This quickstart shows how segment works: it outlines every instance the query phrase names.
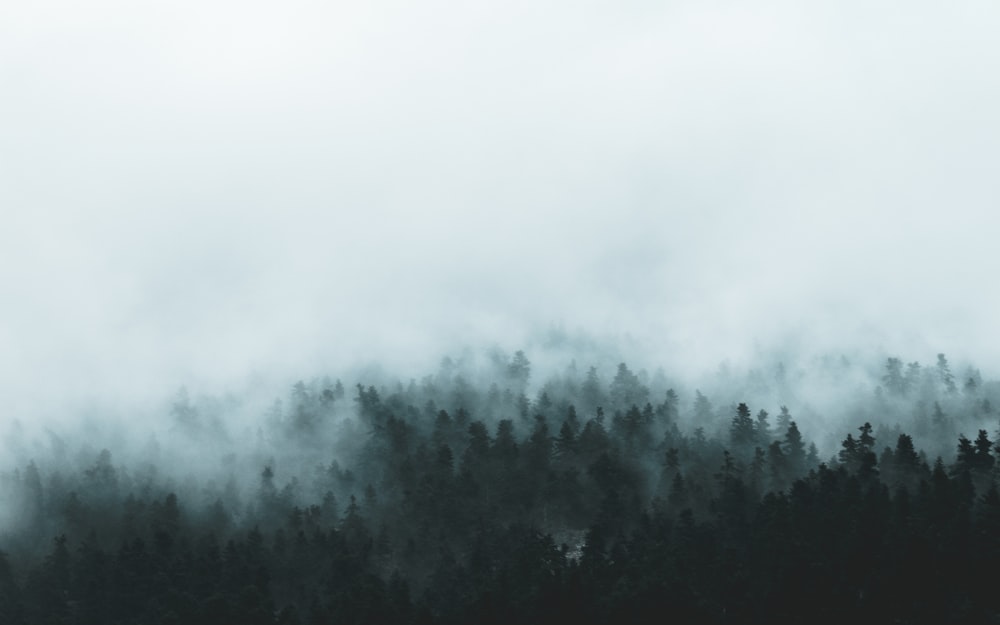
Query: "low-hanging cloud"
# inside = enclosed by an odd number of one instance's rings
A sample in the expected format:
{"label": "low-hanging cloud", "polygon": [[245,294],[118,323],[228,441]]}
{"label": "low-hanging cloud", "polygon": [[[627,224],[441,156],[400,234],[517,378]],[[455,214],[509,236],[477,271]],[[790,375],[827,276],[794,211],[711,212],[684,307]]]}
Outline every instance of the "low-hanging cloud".
{"label": "low-hanging cloud", "polygon": [[919,359],[943,350],[996,367],[988,339],[1000,303],[988,276],[996,217],[1000,82],[997,78],[999,9],[982,1],[953,4],[787,3],[619,3],[612,7],[563,3],[285,3],[183,2],[154,7],[104,0],[84,7],[67,2],[11,3],[0,10],[0,201],[1,210],[0,392],[9,399],[6,418],[28,418],[92,396],[125,400],[161,396],[182,384],[242,385],[250,375],[300,376],[374,360],[415,372],[463,344],[525,345],[541,326],[636,338],[653,352],[702,367],[780,349],[835,351],[855,344]]}

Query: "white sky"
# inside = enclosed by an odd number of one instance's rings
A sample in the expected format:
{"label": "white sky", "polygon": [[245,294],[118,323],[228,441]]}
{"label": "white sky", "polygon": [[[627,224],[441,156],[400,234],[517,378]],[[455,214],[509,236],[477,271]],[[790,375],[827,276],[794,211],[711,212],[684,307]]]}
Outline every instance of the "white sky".
{"label": "white sky", "polygon": [[30,416],[39,406],[89,396],[157,396],[182,384],[227,385],[256,373],[319,374],[323,368],[376,359],[407,366],[434,362],[457,344],[496,343],[515,350],[539,327],[553,325],[603,335],[624,331],[675,359],[705,365],[777,345],[819,350],[870,343],[927,362],[939,350],[996,367],[1000,214],[1000,5],[993,1],[655,2],[424,1],[418,2],[37,0],[0,3],[0,382],[8,415]]}

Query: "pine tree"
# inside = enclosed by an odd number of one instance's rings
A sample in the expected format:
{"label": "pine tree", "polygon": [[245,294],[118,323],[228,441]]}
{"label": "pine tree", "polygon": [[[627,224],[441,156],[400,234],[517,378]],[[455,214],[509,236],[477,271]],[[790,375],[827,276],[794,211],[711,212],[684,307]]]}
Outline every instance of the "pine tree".
{"label": "pine tree", "polygon": [[892,395],[903,395],[905,390],[905,384],[902,372],[902,362],[899,358],[891,357],[887,359],[886,368],[886,373],[882,379],[885,389]]}
{"label": "pine tree", "polygon": [[772,436],[769,420],[769,415],[767,411],[762,409],[757,413],[755,428],[755,438],[758,445],[766,446],[770,444]]}
{"label": "pine tree", "polygon": [[740,403],[737,408],[737,411],[731,422],[729,430],[730,436],[730,443],[734,449],[740,452],[741,454],[750,450],[756,439],[754,422],[751,416],[751,412],[746,403]]}
{"label": "pine tree", "polygon": [[993,445],[992,441],[988,438],[988,434],[986,430],[980,429],[975,443],[974,468],[983,473],[987,473],[994,468],[995,460],[991,453]]}
{"label": "pine tree", "polygon": [[787,431],[792,421],[789,409],[783,404],[780,408],[780,412],[778,418],[778,431],[783,433]]}
{"label": "pine tree", "polygon": [[649,390],[642,384],[637,376],[629,369],[625,363],[620,363],[616,375],[609,388],[609,394],[613,405],[617,408],[624,408],[634,405],[642,405],[648,402]]}
{"label": "pine tree", "polygon": [[581,388],[581,397],[584,402],[584,407],[590,411],[595,410],[604,403],[602,391],[602,384],[595,367],[591,366],[588,370],[585,380]]}
{"label": "pine tree", "polygon": [[840,463],[846,466],[849,471],[855,471],[858,464],[858,445],[852,434],[848,433],[846,438],[842,441],[841,445],[842,449],[839,451],[838,456]]}
{"label": "pine tree", "polygon": [[875,438],[871,435],[872,427],[870,423],[866,422],[859,428],[860,433],[857,446],[858,456],[858,475],[867,479],[877,475],[877,464],[878,460],[874,450],[875,442]]}
{"label": "pine tree", "polygon": [[523,392],[527,385],[530,378],[531,364],[524,352],[518,349],[507,367],[507,377],[514,386],[515,390]]}
{"label": "pine tree", "polygon": [[946,392],[949,394],[953,394],[957,393],[957,387],[954,381],[954,377],[951,372],[947,359],[943,353],[939,353],[937,356],[937,364],[936,366],[939,379]]}
{"label": "pine tree", "polygon": [[576,439],[575,432],[568,419],[563,422],[555,442],[555,452],[561,458],[567,458],[575,451],[576,445]]}
{"label": "pine tree", "polygon": [[700,392],[700,390],[696,390],[696,394],[694,404],[694,415],[696,422],[703,425],[711,420],[712,416],[712,406],[707,397]]}
{"label": "pine tree", "polygon": [[787,464],[793,475],[801,475],[805,469],[805,460],[806,456],[805,445],[801,434],[795,421],[791,421],[785,435],[782,449],[787,460]]}

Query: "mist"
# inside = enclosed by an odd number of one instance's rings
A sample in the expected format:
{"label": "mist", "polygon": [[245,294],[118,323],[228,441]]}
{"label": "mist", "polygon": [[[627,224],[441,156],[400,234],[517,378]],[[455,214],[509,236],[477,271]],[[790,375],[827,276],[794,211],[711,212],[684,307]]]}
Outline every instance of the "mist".
{"label": "mist", "polygon": [[[282,532],[280,514],[322,506],[328,528],[344,531],[344,503],[366,496],[364,479],[383,489],[369,520],[405,527],[392,508],[412,493],[385,476],[375,441],[388,411],[414,428],[413,461],[425,469],[444,440],[456,468],[467,466],[467,421],[481,422],[492,437],[526,446],[544,421],[554,437],[574,404],[582,424],[611,431],[611,458],[634,451],[623,427],[632,406],[612,389],[636,384],[660,428],[625,471],[637,481],[621,536],[645,513],[683,519],[668,479],[689,478],[695,520],[709,518],[727,491],[712,480],[723,457],[749,476],[754,448],[729,433],[740,406],[793,417],[812,455],[752,486],[753,502],[824,471],[865,472],[843,439],[870,421],[893,489],[929,481],[938,456],[944,481],[966,479],[980,498],[991,486],[983,466],[969,469],[955,449],[981,431],[995,437],[1000,357],[993,345],[1000,293],[992,284],[997,212],[1000,132],[1000,6],[975,0],[953,3],[847,2],[659,3],[479,2],[174,2],[163,4],[47,0],[0,5],[0,545],[23,572],[47,556],[52,532],[85,537],[88,516],[50,509],[44,523],[27,497],[36,479],[53,503],[90,493],[89,514],[138,498],[179,512],[183,523],[237,540],[250,528]],[[503,516],[555,534],[579,561],[607,488],[591,474],[600,454],[562,463],[581,473],[586,513],[550,519],[545,504]],[[796,445],[785,424],[757,441],[774,466]],[[420,595],[437,551],[399,565],[400,543],[392,556]],[[919,469],[892,469],[893,447],[905,431],[921,455]],[[531,376],[512,375],[517,352],[530,361]],[[430,594],[422,599],[438,617],[447,604]],[[372,573],[387,581],[393,568],[382,562]],[[0,605],[6,596],[0,556]]]}
{"label": "mist", "polygon": [[846,348],[969,358],[985,367],[999,364],[988,340],[999,303],[987,273],[996,217],[998,79],[997,8],[972,1],[953,6],[829,3],[803,8],[790,3],[581,6],[562,3],[366,5],[183,3],[161,8],[45,1],[2,8],[0,198],[2,389],[6,420],[69,413],[77,402],[159,399],[184,385],[223,393],[259,376],[298,379],[326,369],[378,362],[416,372],[465,347],[517,349],[552,328],[613,340],[627,336],[661,356],[713,370],[723,360],[746,362],[759,352],[825,353]]}

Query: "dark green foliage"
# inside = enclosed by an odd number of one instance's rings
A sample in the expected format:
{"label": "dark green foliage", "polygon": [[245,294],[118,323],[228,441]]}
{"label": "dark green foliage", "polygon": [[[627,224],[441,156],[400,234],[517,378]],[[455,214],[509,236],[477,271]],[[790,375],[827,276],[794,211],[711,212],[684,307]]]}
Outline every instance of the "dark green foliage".
{"label": "dark green foliage", "polygon": [[621,363],[609,388],[609,393],[612,405],[619,409],[629,406],[642,405],[647,402],[650,390],[641,383],[637,375],[630,370],[625,363]]}
{"label": "dark green foliage", "polygon": [[[783,405],[773,432],[765,409],[753,416],[746,402],[719,416],[699,391],[686,411],[673,390],[657,405],[640,377],[623,364],[606,388],[593,367],[580,379],[548,383],[531,402],[526,395],[531,363],[521,351],[496,369],[497,380],[482,392],[443,362],[441,375],[394,390],[359,384],[351,416],[358,421],[351,452],[307,475],[263,457],[250,474],[244,497],[210,485],[187,488],[136,479],[106,450],[88,454],[78,475],[49,475],[33,461],[14,480],[28,529],[0,550],[0,624],[224,623],[298,625],[332,623],[812,623],[987,623],[1000,621],[990,571],[1000,570],[1000,512],[994,442],[984,428],[973,441],[959,434],[951,456],[929,466],[910,434],[865,422],[844,437],[837,457],[825,465]],[[335,410],[348,409],[342,384],[326,381],[320,387],[296,383],[281,432],[302,448],[334,444],[327,427]],[[921,370],[890,358],[883,381],[891,403],[918,394]],[[943,356],[929,384],[939,383],[948,412],[960,412]],[[186,396],[174,408],[174,419],[193,428],[201,417]],[[936,424],[944,432],[954,425],[938,402]],[[962,395],[974,396],[986,385],[978,383]]]}
{"label": "dark green foliage", "polygon": [[0,622],[18,625],[24,624],[24,617],[21,593],[10,566],[6,553],[0,551]]}
{"label": "dark green foliage", "polygon": [[785,433],[782,449],[784,453],[786,466],[792,475],[800,475],[807,469],[806,464],[806,449],[804,441],[795,421],[791,421]]}
{"label": "dark green foliage", "polygon": [[732,419],[729,430],[730,440],[731,447],[743,453],[751,449],[757,439],[757,434],[754,421],[751,417],[751,413],[749,407],[744,403],[739,403],[736,414]]}

